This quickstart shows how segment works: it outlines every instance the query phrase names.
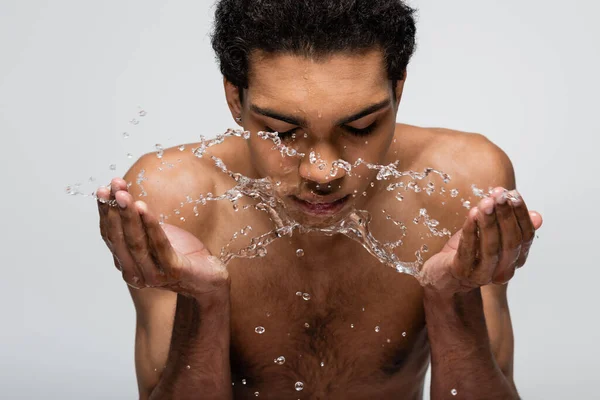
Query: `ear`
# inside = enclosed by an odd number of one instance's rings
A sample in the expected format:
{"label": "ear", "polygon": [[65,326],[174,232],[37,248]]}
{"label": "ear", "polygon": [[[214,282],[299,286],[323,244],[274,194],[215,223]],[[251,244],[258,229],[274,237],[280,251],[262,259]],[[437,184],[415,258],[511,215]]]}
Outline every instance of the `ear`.
{"label": "ear", "polygon": [[243,107],[242,106],[240,88],[239,88],[225,78],[223,78],[226,100],[233,118],[238,125],[242,126],[242,122],[241,120]]}

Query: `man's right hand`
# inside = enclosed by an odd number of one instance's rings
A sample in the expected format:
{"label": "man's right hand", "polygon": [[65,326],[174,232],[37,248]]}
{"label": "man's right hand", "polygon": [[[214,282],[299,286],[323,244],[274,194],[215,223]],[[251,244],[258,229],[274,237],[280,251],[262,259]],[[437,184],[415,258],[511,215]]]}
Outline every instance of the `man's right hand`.
{"label": "man's right hand", "polygon": [[127,183],[122,179],[116,178],[111,181],[110,189],[103,186],[97,190],[101,235],[113,255],[115,265],[122,273],[123,278],[129,286],[138,289],[149,287],[161,288],[189,296],[195,297],[215,292],[228,293],[230,282],[227,270],[218,258],[212,256],[200,240],[190,233],[173,225],[161,224],[148,208],[147,204],[141,201],[135,201],[127,189]]}

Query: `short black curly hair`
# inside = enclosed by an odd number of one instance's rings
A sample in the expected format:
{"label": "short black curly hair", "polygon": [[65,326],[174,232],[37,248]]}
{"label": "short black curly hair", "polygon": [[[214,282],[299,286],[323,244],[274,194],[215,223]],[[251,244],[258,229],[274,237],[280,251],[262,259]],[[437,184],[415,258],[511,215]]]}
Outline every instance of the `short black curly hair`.
{"label": "short black curly hair", "polygon": [[249,56],[253,50],[261,50],[270,53],[288,53],[317,58],[336,52],[353,52],[378,47],[383,51],[389,78],[393,81],[402,80],[409,61],[415,49],[415,11],[401,0],[219,0],[216,7],[212,46],[216,53],[222,74],[228,81],[241,88],[248,88]]}

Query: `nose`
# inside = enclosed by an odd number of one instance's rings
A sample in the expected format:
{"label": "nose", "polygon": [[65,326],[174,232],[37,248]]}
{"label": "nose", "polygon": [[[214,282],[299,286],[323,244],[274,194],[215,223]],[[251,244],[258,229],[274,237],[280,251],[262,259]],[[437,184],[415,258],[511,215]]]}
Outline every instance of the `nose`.
{"label": "nose", "polygon": [[[333,146],[323,143],[311,149],[303,158],[300,165],[299,173],[302,178],[307,181],[313,182],[321,188],[325,188],[332,182],[341,180],[346,174],[345,169],[334,166],[334,162],[339,159],[339,155]],[[335,187],[339,186],[338,182]]]}

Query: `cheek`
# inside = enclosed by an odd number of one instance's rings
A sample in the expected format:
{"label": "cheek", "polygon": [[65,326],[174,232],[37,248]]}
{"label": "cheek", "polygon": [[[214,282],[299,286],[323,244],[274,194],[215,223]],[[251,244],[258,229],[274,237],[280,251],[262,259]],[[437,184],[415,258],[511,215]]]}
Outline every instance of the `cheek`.
{"label": "cheek", "polygon": [[298,175],[299,157],[282,156],[280,152],[272,147],[274,147],[273,142],[263,140],[259,138],[258,141],[251,141],[249,144],[253,165],[262,177],[268,177],[280,180],[288,179],[292,175]]}

